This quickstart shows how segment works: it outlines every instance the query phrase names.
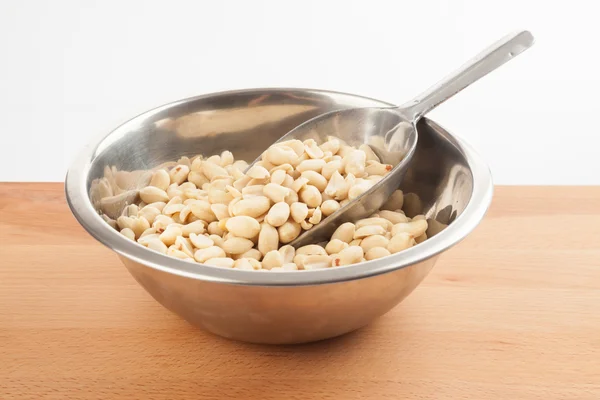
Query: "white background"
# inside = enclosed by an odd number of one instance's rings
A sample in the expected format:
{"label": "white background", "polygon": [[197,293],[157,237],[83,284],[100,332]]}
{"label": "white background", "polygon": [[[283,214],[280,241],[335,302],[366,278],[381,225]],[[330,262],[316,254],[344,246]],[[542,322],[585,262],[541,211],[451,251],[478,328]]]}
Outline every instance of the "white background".
{"label": "white background", "polygon": [[529,29],[536,38],[535,46],[435,110],[429,116],[470,143],[489,161],[497,184],[600,184],[599,130],[595,124],[600,88],[600,4],[595,1],[458,1],[324,1],[180,1],[0,0],[0,181],[62,181],[70,161],[86,142],[129,118],[154,106],[189,96],[229,89],[276,86],[320,88],[350,92],[400,103],[419,93],[495,40],[514,29]]}

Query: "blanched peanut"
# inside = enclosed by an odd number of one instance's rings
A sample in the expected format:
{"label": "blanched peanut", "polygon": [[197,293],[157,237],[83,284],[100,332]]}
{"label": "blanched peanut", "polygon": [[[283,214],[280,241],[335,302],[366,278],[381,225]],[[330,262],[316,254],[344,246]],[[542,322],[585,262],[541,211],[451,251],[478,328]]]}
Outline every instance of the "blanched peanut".
{"label": "blanched peanut", "polygon": [[136,204],[132,204],[124,208],[123,212],[122,210],[122,215],[125,216],[133,217],[137,217],[139,212],[139,208]]}
{"label": "blanched peanut", "polygon": [[336,200],[330,199],[332,200],[326,200],[321,204],[321,208],[322,214],[326,217],[332,214],[338,210],[340,209],[340,205]]}
{"label": "blanched peanut", "polygon": [[220,204],[227,205],[233,200],[233,196],[223,188],[224,189],[218,189],[214,187],[210,187],[212,188],[208,191],[208,201],[213,204]]}
{"label": "blanched peanut", "polygon": [[291,189],[293,184],[295,180],[294,179],[291,175],[286,174],[286,175],[282,184],[282,186],[286,187]]}
{"label": "blanched peanut", "polygon": [[284,224],[288,219],[290,215],[290,207],[287,203],[283,202],[278,202],[271,207],[265,218],[266,222],[275,227],[278,227]]}
{"label": "blanched peanut", "polygon": [[343,250],[336,256],[332,258],[332,266],[336,266],[349,265],[357,263],[362,259],[364,254],[363,249],[359,246],[349,246]]}
{"label": "blanched peanut", "polygon": [[194,221],[181,227],[183,236],[186,237],[190,236],[192,233],[196,234],[200,234],[204,233],[205,229],[205,223],[201,221]]}
{"label": "blanched peanut", "polygon": [[211,208],[211,204],[207,201],[203,200],[195,200],[189,204],[192,213],[198,218],[209,223],[217,220],[215,215]]}
{"label": "blanched peanut", "polygon": [[284,245],[278,250],[281,254],[283,258],[283,262],[286,263],[290,263],[293,261],[296,252],[294,247],[289,245]]}
{"label": "blanched peanut", "polygon": [[290,193],[290,189],[284,187],[273,183],[268,183],[263,190],[263,194],[267,197],[274,203],[284,202],[286,198]]}
{"label": "blanched peanut", "polygon": [[309,181],[307,178],[301,176],[294,180],[294,181],[291,186],[291,190],[298,192],[304,188]]}
{"label": "blanched peanut", "polygon": [[244,187],[241,191],[243,198],[248,198],[252,196],[262,196],[263,194],[264,189],[265,185],[259,184],[261,185],[252,185]]}
{"label": "blanched peanut", "polygon": [[216,203],[218,204],[211,204],[211,210],[216,217],[219,221],[230,218],[230,215],[228,210],[228,206],[224,204]]}
{"label": "blanched peanut", "polygon": [[293,264],[294,262],[300,270],[303,270],[304,268],[304,261],[308,255],[296,255],[293,260]]}
{"label": "blanched peanut", "polygon": [[132,229],[128,228],[123,228],[120,232],[121,234],[131,240],[135,240],[135,234]]}
{"label": "blanched peanut", "polygon": [[177,196],[182,197],[183,195],[183,190],[179,188],[178,184],[177,183],[173,183],[168,187],[166,192],[170,200],[171,199]]}
{"label": "blanched peanut", "polygon": [[223,236],[225,232],[220,223],[216,221],[214,221],[209,224],[208,225],[207,230],[210,235],[214,235]]}
{"label": "blanched peanut", "polygon": [[192,183],[199,188],[201,188],[204,184],[209,183],[209,179],[201,172],[192,170],[188,175],[187,180]]}
{"label": "blanched peanut", "polygon": [[174,246],[170,246],[167,250],[166,254],[169,256],[180,259],[184,260],[188,260],[189,258],[185,253],[181,251],[176,249]]}
{"label": "blanched peanut", "polygon": [[251,240],[241,237],[230,237],[224,241],[222,247],[225,252],[229,254],[242,254],[246,252],[252,248],[254,244]]}
{"label": "blanched peanut", "polygon": [[369,261],[387,256],[391,254],[389,250],[386,249],[388,248],[382,247],[371,247],[365,254],[365,259]]}
{"label": "blanched peanut", "polygon": [[360,245],[365,253],[369,251],[372,247],[385,247],[389,244],[389,240],[385,236],[379,235],[373,235],[366,237],[361,241]]}
{"label": "blanched peanut", "polygon": [[222,236],[221,235],[211,234],[207,237],[213,241],[215,246],[217,246],[221,248],[223,247],[224,240]]}
{"label": "blanched peanut", "polygon": [[149,234],[142,236],[139,238],[137,240],[138,243],[144,246],[147,246],[149,241],[155,239],[159,239],[159,234],[155,233],[149,233]]}
{"label": "blanched peanut", "polygon": [[178,236],[175,241],[174,245],[176,249],[180,250],[187,254],[190,258],[193,258],[194,249],[190,241],[182,236]]}
{"label": "blanched peanut", "polygon": [[267,197],[263,196],[257,196],[244,199],[242,199],[233,206],[232,212],[233,216],[247,216],[255,218],[265,213],[269,210],[271,202]]}
{"label": "blanched peanut", "polygon": [[357,229],[367,226],[372,225],[376,225],[380,226],[386,230],[391,230],[391,229],[393,225],[390,221],[384,218],[378,217],[371,217],[369,218],[362,219],[358,221],[357,221],[355,225]]}
{"label": "blanched peanut", "polygon": [[226,188],[227,192],[231,194],[233,198],[238,198],[242,197],[242,193],[239,190],[232,186],[228,185]]}
{"label": "blanched peanut", "polygon": [[327,141],[327,142],[323,143],[320,147],[324,152],[328,151],[332,153],[332,154],[336,154],[338,151],[340,147],[340,142],[337,138],[332,138]]}
{"label": "blanched peanut", "polygon": [[296,255],[327,255],[327,254],[326,250],[322,247],[318,245],[310,244],[312,245],[306,245],[301,247],[296,250]]}
{"label": "blanched peanut", "polygon": [[301,231],[301,226],[294,221],[288,221],[282,225],[278,228],[279,240],[280,242],[285,244],[289,243],[298,237]]}
{"label": "blanched peanut", "polygon": [[259,234],[260,230],[260,226],[259,222],[255,219],[251,217],[247,216],[236,216],[228,219],[225,224],[226,229],[230,232],[239,237],[250,239],[254,237]]}
{"label": "blanched peanut", "polygon": [[248,183],[253,179],[249,177],[244,175],[244,176],[234,181],[233,186],[233,187],[239,191],[242,191],[248,184]]}
{"label": "blanched peanut", "polygon": [[339,172],[335,171],[332,175],[326,188],[325,193],[331,197],[336,200],[342,200],[346,199],[348,195],[349,185]]}
{"label": "blanched peanut", "polygon": [[360,150],[354,150],[344,157],[343,162],[345,166],[345,171],[347,174],[351,174],[357,177],[362,177],[365,173],[366,155],[364,151]]}
{"label": "blanched peanut", "polygon": [[[180,203],[176,203],[174,204],[167,204],[164,208],[162,213],[167,216],[171,216],[174,214],[179,213],[186,207],[182,204]],[[182,200],[178,197],[174,197],[172,200],[177,199]]]}
{"label": "blanched peanut", "polygon": [[156,229],[158,233],[162,233],[166,228],[168,226],[175,223],[175,222],[172,218],[165,215],[158,215],[155,219],[152,225],[152,227]]}
{"label": "blanched peanut", "polygon": [[326,163],[324,160],[320,159],[309,159],[303,161],[296,167],[296,171],[302,172],[312,170],[312,171],[321,172],[322,169]]}
{"label": "blanched peanut", "polygon": [[207,248],[197,250],[194,254],[194,258],[197,262],[202,263],[212,258],[217,258],[226,257],[225,251],[221,248],[216,246],[212,246]]}
{"label": "blanched peanut", "polygon": [[314,225],[319,224],[322,218],[322,213],[320,208],[318,206],[314,211],[312,216],[309,218],[308,222]]}
{"label": "blanched peanut", "polygon": [[386,229],[378,225],[368,225],[359,228],[355,230],[355,232],[353,236],[354,239],[361,239],[374,235],[383,235],[386,233]]}
{"label": "blanched peanut", "polygon": [[413,221],[404,223],[400,223],[393,225],[392,230],[392,235],[394,236],[401,232],[406,232],[415,237],[421,236],[423,234],[427,231],[428,224],[426,220],[415,220]]}
{"label": "blanched peanut", "polygon": [[388,245],[387,244],[387,249],[393,254],[411,247],[413,238],[413,236],[406,232],[399,232],[391,238]]}
{"label": "blanched peanut", "polygon": [[224,167],[229,165],[233,164],[234,160],[233,154],[229,151],[225,150],[227,151],[223,151],[220,156],[221,157],[221,161],[220,165]]}
{"label": "blanched peanut", "polygon": [[163,202],[167,202],[169,199],[169,197],[165,191],[157,187],[153,186],[147,186],[139,191],[139,195],[142,200],[146,203]]}
{"label": "blanched peanut", "polygon": [[319,191],[315,186],[309,185],[307,184],[299,193],[299,197],[308,207],[315,208],[321,205],[322,201],[321,193]]}
{"label": "blanched peanut", "polygon": [[167,189],[171,182],[170,183],[170,178],[169,174],[166,170],[162,169],[160,169],[154,172],[150,182],[149,185],[150,186],[156,187],[164,191]]}
{"label": "blanched peanut", "polygon": [[310,170],[302,172],[301,177],[307,180],[308,184],[315,186],[320,192],[324,191],[328,183],[327,179],[325,179],[322,175],[317,172]]}
{"label": "blanched peanut", "polygon": [[304,220],[300,222],[300,225],[303,230],[308,230],[312,229],[313,225],[313,224],[307,221]]}
{"label": "blanched peanut", "polygon": [[374,182],[367,180],[363,180],[360,182],[355,184],[349,188],[348,193],[348,199],[353,200],[369,190],[374,184]]}
{"label": "blanched peanut", "polygon": [[274,168],[275,168],[275,165],[263,159],[254,164],[254,165],[261,166],[268,170],[269,171]]}
{"label": "blanched peanut", "polygon": [[282,185],[287,175],[285,171],[280,169],[281,170],[276,170],[272,172],[270,182],[277,185]]}
{"label": "blanched peanut", "polygon": [[245,258],[250,258],[259,261],[261,260],[263,255],[262,254],[258,249],[253,248],[244,253],[240,255],[240,257]]}
{"label": "blanched peanut", "polygon": [[284,263],[281,268],[284,271],[295,271],[299,269],[297,265],[295,263],[291,262],[289,263]]}
{"label": "blanched peanut", "polygon": [[250,270],[250,271],[254,270],[254,268],[251,263],[247,258],[241,258],[236,260],[235,259],[233,266],[234,269],[246,270]]}
{"label": "blanched peanut", "polygon": [[272,250],[266,254],[265,255],[262,261],[262,264],[263,268],[267,269],[271,269],[276,267],[280,267],[283,265],[284,261],[283,262],[283,257],[280,252],[276,250]]}
{"label": "blanched peanut", "polygon": [[292,203],[298,202],[299,198],[297,193],[295,191],[291,190],[290,190],[286,198],[285,197],[285,202],[289,205],[294,204]]}
{"label": "blanched peanut", "polygon": [[170,246],[174,244],[178,236],[180,236],[183,234],[181,228],[177,226],[173,225],[169,225],[159,236],[160,240],[168,246]]}
{"label": "blanched peanut", "polygon": [[234,260],[232,258],[224,257],[216,257],[208,259],[204,263],[204,264],[214,266],[228,268],[233,268],[234,264]]}
{"label": "blanched peanut", "polygon": [[330,255],[307,255],[303,260],[303,266],[305,270],[311,270],[322,269],[331,267],[332,262]]}
{"label": "blanched peanut", "polygon": [[285,146],[290,148],[299,156],[303,154],[305,149],[305,145],[302,141],[295,139],[294,139],[286,141],[275,144],[277,146]]}
{"label": "blanched peanut", "polygon": [[291,148],[287,146],[277,145],[279,146],[272,146],[266,150],[262,158],[274,165],[288,164],[292,164],[299,158],[295,151]]}
{"label": "blanched peanut", "polygon": [[321,171],[321,175],[326,179],[328,180],[332,178],[333,173],[337,171],[340,175],[344,172],[344,168],[342,160],[334,160],[326,163],[323,167]]}
{"label": "blanched peanut", "polygon": [[389,164],[382,164],[376,161],[367,161],[367,165],[365,169],[365,172],[369,175],[375,175],[382,176],[390,172],[393,168],[393,166]]}
{"label": "blanched peanut", "polygon": [[150,228],[149,222],[143,217],[122,217],[117,218],[117,225],[122,229],[127,228],[131,229],[134,233],[135,237],[139,237],[146,229]]}
{"label": "blanched peanut", "polygon": [[187,178],[188,175],[190,171],[190,168],[186,165],[177,165],[169,171],[170,180],[171,184],[175,183],[175,184],[179,185],[183,183]]}
{"label": "blanched peanut", "polygon": [[355,231],[355,226],[352,222],[348,222],[339,226],[333,234],[330,240],[337,239],[343,242],[350,243],[353,239]]}
{"label": "blanched peanut", "polygon": [[148,204],[141,209],[143,209],[147,207],[152,207],[156,209],[161,212],[166,204],[166,202],[162,202],[155,202]]}
{"label": "blanched peanut", "polygon": [[202,171],[205,176],[211,181],[219,177],[225,177],[229,176],[227,172],[224,168],[217,164],[209,161],[210,159],[202,163]]}
{"label": "blanched peanut", "polygon": [[138,216],[142,216],[143,217],[152,225],[155,219],[155,218],[161,214],[160,210],[150,205],[148,205],[144,207],[138,212]]}
{"label": "blanched peanut", "polygon": [[142,237],[150,235],[154,234],[157,234],[158,237],[157,231],[156,228],[151,227],[147,229],[140,235],[139,239],[144,238]]}
{"label": "blanched peanut", "polygon": [[153,238],[147,241],[147,247],[152,250],[156,251],[163,254],[167,254],[168,248],[160,239],[156,238]]}
{"label": "blanched peanut", "polygon": [[294,221],[298,223],[299,223],[305,220],[308,216],[308,206],[304,203],[303,203],[296,202],[291,204],[290,209],[291,216]]}
{"label": "blanched peanut", "polygon": [[198,235],[194,233],[190,233],[189,238],[189,239],[193,245],[194,246],[199,249],[203,249],[208,248],[214,245],[215,244],[213,240],[208,237],[204,235]]}
{"label": "blanched peanut", "polygon": [[304,141],[305,149],[304,149],[306,153],[310,158],[315,159],[319,159],[323,158],[324,154],[323,150],[319,147],[314,139],[308,139]]}
{"label": "blanched peanut", "polygon": [[403,213],[386,210],[380,210],[378,213],[380,217],[385,219],[389,221],[393,224],[395,224],[403,222],[408,222],[408,219]]}
{"label": "blanched peanut", "polygon": [[363,144],[359,146],[359,150],[363,151],[365,154],[367,163],[370,161],[374,161],[379,162],[380,160],[371,147],[367,144]]}
{"label": "blanched peanut", "polygon": [[264,255],[270,251],[277,250],[279,242],[279,235],[277,229],[267,223],[262,223],[258,241],[258,250]]}
{"label": "blanched peanut", "polygon": [[332,240],[328,242],[325,248],[326,252],[330,255],[335,254],[337,254],[347,247],[348,247],[348,243],[342,241],[338,239],[332,239]]}
{"label": "blanched peanut", "polygon": [[393,211],[401,209],[404,203],[404,196],[402,191],[400,190],[395,190],[390,197],[384,204],[381,208],[383,210],[388,210]]}
{"label": "blanched peanut", "polygon": [[414,239],[417,244],[421,243],[426,240],[428,238],[426,233],[423,233],[423,234],[414,238]]}
{"label": "blanched peanut", "polygon": [[208,157],[206,161],[217,165],[221,165],[221,159],[220,155],[211,155],[213,156]]}
{"label": "blanched peanut", "polygon": [[246,175],[254,179],[265,179],[270,178],[270,174],[268,170],[265,168],[261,166],[257,165],[253,165],[246,173]]}
{"label": "blanched peanut", "polygon": [[349,244],[349,246],[360,246],[360,245],[362,241],[362,239],[353,239]]}

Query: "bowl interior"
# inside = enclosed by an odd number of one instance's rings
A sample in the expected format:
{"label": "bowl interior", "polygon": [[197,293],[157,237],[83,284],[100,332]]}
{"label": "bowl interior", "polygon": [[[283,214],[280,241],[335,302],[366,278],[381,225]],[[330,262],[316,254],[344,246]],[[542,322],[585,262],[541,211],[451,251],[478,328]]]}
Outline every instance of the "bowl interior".
{"label": "bowl interior", "polygon": [[[317,115],[333,110],[354,107],[390,106],[380,101],[345,94],[315,91],[281,89],[229,92],[176,102],[153,110],[126,123],[107,136],[96,148],[87,179],[87,190],[93,198],[94,192],[89,191],[95,179],[103,177],[108,167],[118,174],[117,178],[122,189],[135,189],[143,184],[143,172],[167,162],[172,162],[183,156],[207,155],[218,154],[225,150],[231,151],[237,159],[254,160],[267,147],[297,125]],[[473,187],[473,178],[470,168],[455,139],[431,120],[423,119],[418,126],[420,138],[414,158],[404,180],[402,188],[407,195],[407,213],[411,216],[421,213],[444,224],[448,224],[463,212],[470,199]],[[127,201],[111,209],[111,214],[119,214]],[[91,198],[95,207],[99,209],[98,199]]]}

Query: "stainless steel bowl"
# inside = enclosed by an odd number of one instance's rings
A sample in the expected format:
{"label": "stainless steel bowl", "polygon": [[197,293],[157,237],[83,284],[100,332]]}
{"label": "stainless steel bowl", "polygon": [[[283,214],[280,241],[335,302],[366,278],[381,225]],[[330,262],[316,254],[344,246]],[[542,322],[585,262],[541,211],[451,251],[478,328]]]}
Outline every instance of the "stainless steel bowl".
{"label": "stainless steel bowl", "polygon": [[[160,303],[193,324],[221,336],[242,341],[273,344],[310,342],[340,335],[358,329],[390,310],[415,289],[435,264],[438,256],[468,235],[482,219],[491,201],[493,187],[489,168],[470,147],[429,119],[421,120],[419,127],[420,137],[415,155],[402,187],[407,195],[408,214],[425,213],[430,223],[429,239],[415,247],[388,257],[356,265],[323,270],[290,272],[261,272],[233,270],[190,263],[151,251],[122,236],[101,218],[91,185],[107,171],[116,171],[123,184],[135,189],[147,170],[185,155],[214,154],[229,149],[238,158],[252,160],[271,143],[297,125],[323,112],[352,107],[387,107],[393,104],[349,94],[306,89],[256,89],[218,93],[186,99],[159,107],[134,118],[85,148],[69,170],[66,179],[66,195],[73,214],[85,229],[99,241],[116,252],[135,279]],[[116,205],[115,212],[119,212],[125,203]]]}

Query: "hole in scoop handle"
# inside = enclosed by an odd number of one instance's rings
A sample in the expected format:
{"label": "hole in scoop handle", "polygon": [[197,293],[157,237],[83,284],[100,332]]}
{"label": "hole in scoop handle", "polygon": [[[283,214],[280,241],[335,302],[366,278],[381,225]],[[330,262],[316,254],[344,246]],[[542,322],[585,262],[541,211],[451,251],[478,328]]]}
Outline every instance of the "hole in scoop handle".
{"label": "hole in scoop handle", "polygon": [[409,117],[415,122],[427,113],[445,101],[473,83],[507,62],[533,45],[534,39],[530,31],[521,31],[507,35],[493,44],[474,57],[451,74],[412,100],[397,108],[405,115]]}

